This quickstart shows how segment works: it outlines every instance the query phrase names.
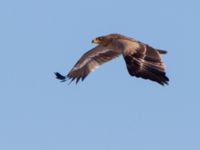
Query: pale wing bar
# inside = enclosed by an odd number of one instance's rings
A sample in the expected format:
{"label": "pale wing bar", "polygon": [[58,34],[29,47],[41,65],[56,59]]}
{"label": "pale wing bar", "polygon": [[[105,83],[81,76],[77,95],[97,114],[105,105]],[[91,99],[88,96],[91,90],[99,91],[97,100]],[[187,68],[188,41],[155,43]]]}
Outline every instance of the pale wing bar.
{"label": "pale wing bar", "polygon": [[64,80],[67,78],[71,80],[71,82],[75,80],[77,84],[81,78],[82,82],[88,75],[88,74],[96,69],[101,65],[119,56],[121,53],[118,52],[114,50],[111,50],[103,46],[98,46],[85,53],[79,60],[67,75],[64,79],[62,78],[65,77],[58,73],[56,73],[57,78],[62,80]]}

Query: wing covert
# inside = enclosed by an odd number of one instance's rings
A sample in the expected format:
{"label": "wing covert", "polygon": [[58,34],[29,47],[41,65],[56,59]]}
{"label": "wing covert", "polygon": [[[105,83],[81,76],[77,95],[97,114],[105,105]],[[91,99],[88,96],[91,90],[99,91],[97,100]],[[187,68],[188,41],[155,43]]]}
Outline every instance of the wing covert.
{"label": "wing covert", "polygon": [[88,74],[96,69],[101,65],[119,56],[120,54],[122,54],[117,51],[113,50],[101,45],[97,46],[91,50],[85,53],[78,61],[67,75],[67,78],[71,79],[71,81],[75,80],[76,78],[76,82],[77,84],[80,79],[83,81],[88,75]]}

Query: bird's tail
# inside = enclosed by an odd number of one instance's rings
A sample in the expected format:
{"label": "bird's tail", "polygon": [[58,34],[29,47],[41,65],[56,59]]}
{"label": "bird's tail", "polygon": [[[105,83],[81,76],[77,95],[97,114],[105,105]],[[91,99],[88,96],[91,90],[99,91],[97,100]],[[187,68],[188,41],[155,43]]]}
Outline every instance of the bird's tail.
{"label": "bird's tail", "polygon": [[167,54],[167,51],[158,49],[155,49],[161,54]]}

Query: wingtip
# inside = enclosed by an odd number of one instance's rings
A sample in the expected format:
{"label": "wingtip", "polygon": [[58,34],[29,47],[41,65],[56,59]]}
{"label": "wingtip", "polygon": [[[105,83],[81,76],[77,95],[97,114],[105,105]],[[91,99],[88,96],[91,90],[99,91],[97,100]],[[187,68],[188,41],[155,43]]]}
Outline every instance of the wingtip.
{"label": "wingtip", "polygon": [[164,76],[163,77],[163,78],[161,82],[159,83],[163,86],[165,86],[169,85],[169,79],[166,75]]}
{"label": "wingtip", "polygon": [[56,79],[61,80],[61,82],[62,82],[66,81],[66,77],[57,72],[54,72],[55,76],[56,74]]}

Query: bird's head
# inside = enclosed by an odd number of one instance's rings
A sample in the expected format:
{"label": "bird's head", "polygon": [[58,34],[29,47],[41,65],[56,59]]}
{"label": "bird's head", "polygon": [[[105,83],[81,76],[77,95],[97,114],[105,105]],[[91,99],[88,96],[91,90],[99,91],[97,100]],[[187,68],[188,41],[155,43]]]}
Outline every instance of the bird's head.
{"label": "bird's head", "polygon": [[95,38],[92,40],[92,43],[96,44],[100,44],[104,42],[105,41],[105,37],[103,36]]}
{"label": "bird's head", "polygon": [[102,36],[95,38],[92,40],[92,43],[97,44],[101,44],[109,42],[115,39],[123,38],[122,37],[122,35],[118,34],[109,34],[111,35]]}

